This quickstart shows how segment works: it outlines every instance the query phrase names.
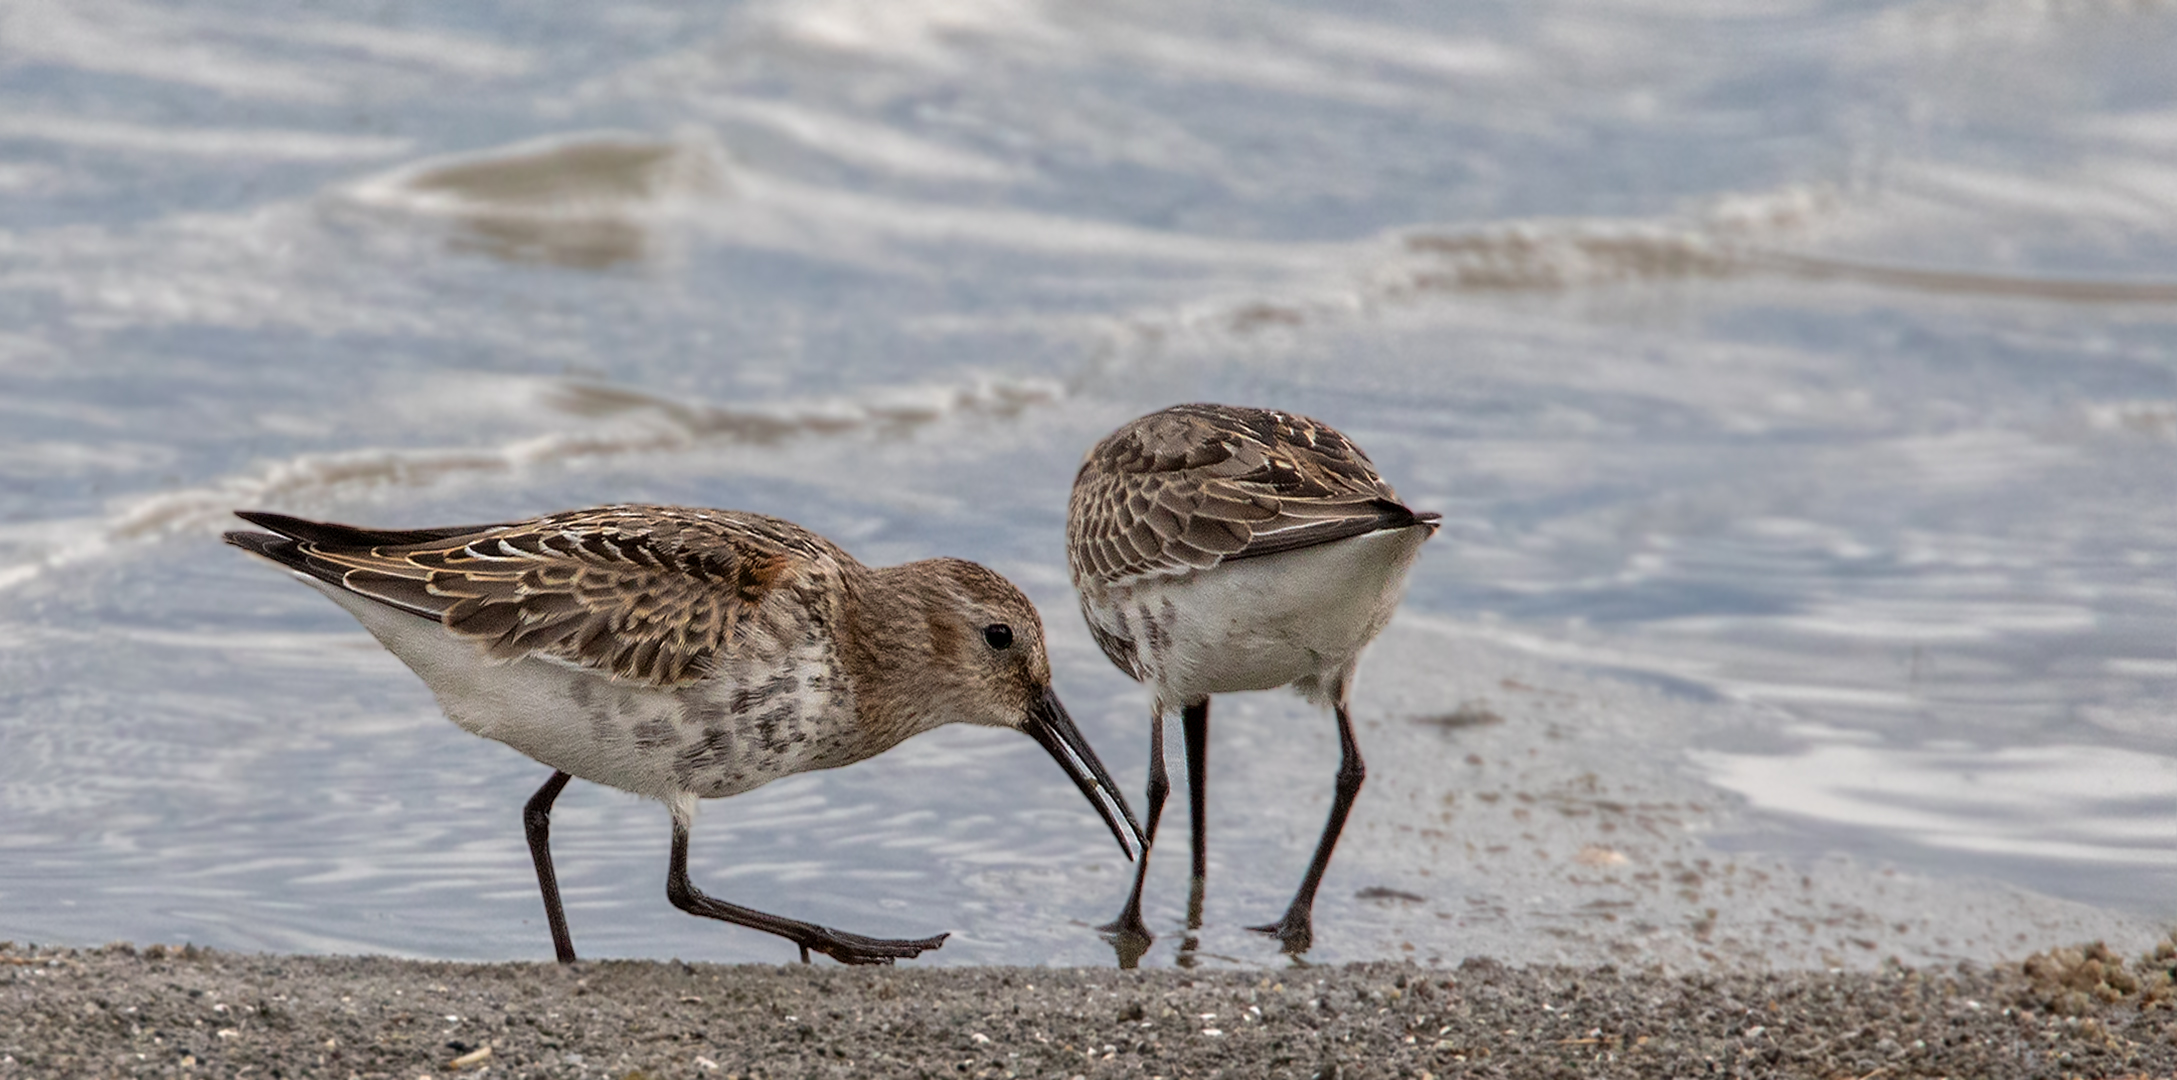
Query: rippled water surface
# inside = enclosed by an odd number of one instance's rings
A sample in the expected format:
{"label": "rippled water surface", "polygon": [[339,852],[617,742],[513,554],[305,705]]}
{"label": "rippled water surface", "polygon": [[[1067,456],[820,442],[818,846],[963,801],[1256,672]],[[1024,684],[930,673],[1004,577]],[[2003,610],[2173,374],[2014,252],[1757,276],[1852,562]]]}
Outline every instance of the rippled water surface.
{"label": "rippled water surface", "polygon": [[[444,722],[424,687],[325,599],[217,542],[235,506],[394,526],[494,520],[602,501],[655,500],[758,509],[803,522],[876,564],[950,553],[987,562],[1027,588],[1049,622],[1060,693],[1132,792],[1145,768],[1146,696],[1098,655],[1075,612],[1061,550],[1066,490],[1082,450],[1127,418],[1181,399],[1263,403],[1319,416],[1353,435],[1412,504],[1445,513],[1358,698],[1370,779],[1319,905],[1317,958],[1721,960],[1790,964],[2007,955],[2056,935],[2127,935],[2177,916],[2177,193],[2177,6],[2137,2],[1120,4],[876,2],[335,7],[300,16],[287,4],[0,1],[0,937],[501,958],[549,956],[518,817],[543,768]],[[1003,731],[946,729],[874,761],[706,806],[695,835],[697,879],[731,900],[871,933],[956,933],[928,962],[1109,963],[1092,927],[1116,913],[1127,874],[1101,825],[1037,747]],[[1275,963],[1271,945],[1238,929],[1277,913],[1327,807],[1337,747],[1329,719],[1286,695],[1235,695],[1215,706],[1208,921],[1186,956]],[[662,897],[668,825],[659,806],[579,784],[561,800],[553,835],[577,941],[590,954],[782,961],[790,946],[678,914]],[[1168,844],[1151,881],[1152,964],[1181,957],[1185,845]]]}

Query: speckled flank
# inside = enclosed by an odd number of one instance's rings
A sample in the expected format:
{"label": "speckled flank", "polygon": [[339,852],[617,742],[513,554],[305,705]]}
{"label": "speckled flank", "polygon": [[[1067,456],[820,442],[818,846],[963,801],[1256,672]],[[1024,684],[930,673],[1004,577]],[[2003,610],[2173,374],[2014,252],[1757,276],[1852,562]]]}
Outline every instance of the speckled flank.
{"label": "speckled flank", "polygon": [[853,695],[829,647],[805,646],[779,666],[736,679],[731,672],[721,672],[710,683],[679,693],[678,740],[670,750],[675,784],[701,797],[720,798],[749,790],[771,778],[856,761],[826,736],[830,717],[854,714]]}

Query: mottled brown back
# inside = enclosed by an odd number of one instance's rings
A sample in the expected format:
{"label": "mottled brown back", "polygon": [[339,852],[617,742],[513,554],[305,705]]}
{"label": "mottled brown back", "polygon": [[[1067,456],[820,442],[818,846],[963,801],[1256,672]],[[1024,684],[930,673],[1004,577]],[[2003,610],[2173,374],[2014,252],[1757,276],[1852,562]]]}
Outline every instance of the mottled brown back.
{"label": "mottled brown back", "polygon": [[1407,509],[1359,448],[1330,426],[1295,414],[1237,406],[1193,404],[1170,407],[1122,427],[1090,450],[1075,480],[1068,516],[1069,562],[1075,582],[1114,585],[1138,578],[1207,569],[1224,561],[1273,554],[1432,519]]}
{"label": "mottled brown back", "polygon": [[765,602],[790,583],[837,577],[853,558],[824,539],[781,519],[743,512],[659,506],[607,506],[511,524],[395,533],[299,522],[264,514],[250,519],[290,537],[279,545],[254,544],[261,553],[360,594],[440,622],[455,633],[485,642],[493,654],[508,657],[542,654],[662,687],[689,682],[707,674]]}

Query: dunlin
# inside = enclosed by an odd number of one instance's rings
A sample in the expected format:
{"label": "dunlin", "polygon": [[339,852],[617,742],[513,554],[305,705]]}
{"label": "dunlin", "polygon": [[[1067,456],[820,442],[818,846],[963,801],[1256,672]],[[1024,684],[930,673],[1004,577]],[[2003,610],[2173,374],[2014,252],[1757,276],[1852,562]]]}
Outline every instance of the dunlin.
{"label": "dunlin", "polygon": [[[1209,700],[1213,694],[1291,686],[1310,702],[1334,709],[1342,748],[1334,801],[1304,880],[1280,921],[1252,928],[1278,938],[1290,953],[1312,945],[1312,903],[1365,772],[1346,707],[1358,656],[1389,620],[1420,546],[1437,528],[1438,516],[1405,507],[1360,449],[1333,428],[1305,417],[1255,408],[1194,404],[1168,408],[1123,426],[1088,452],[1074,483],[1068,517],[1068,562],[1092,635],[1114,664],[1153,690],[1147,834],[1152,843],[1168,787],[1163,755],[1163,718],[1168,709],[1181,709],[1187,750],[1193,861],[1190,925],[1198,923],[1206,871],[1205,790]],[[1146,847],[1126,907],[1112,926],[1125,959],[1152,940],[1140,914]]]}
{"label": "dunlin", "polygon": [[1039,614],[1014,585],[979,564],[946,558],[872,569],[815,533],[778,518],[735,511],[627,505],[573,511],[514,523],[407,530],[364,529],[252,511],[239,516],[272,532],[228,532],[227,542],[280,564],[348,610],[433,690],[450,720],[473,733],[502,742],[557,770],[526,805],[524,820],[558,960],[575,960],[548,848],[549,809],[570,778],[577,777],[663,801],[673,820],[667,898],[684,911],[772,933],[847,963],[888,963],[939,947],[946,935],[913,941],[870,938],[751,910],[703,895],[687,877],[687,846],[698,799],[733,796],[787,775],[856,763],[948,722],[1020,729],[1045,746],[1096,808],[1128,854],[1144,842],[1128,807],[1053,691]]}

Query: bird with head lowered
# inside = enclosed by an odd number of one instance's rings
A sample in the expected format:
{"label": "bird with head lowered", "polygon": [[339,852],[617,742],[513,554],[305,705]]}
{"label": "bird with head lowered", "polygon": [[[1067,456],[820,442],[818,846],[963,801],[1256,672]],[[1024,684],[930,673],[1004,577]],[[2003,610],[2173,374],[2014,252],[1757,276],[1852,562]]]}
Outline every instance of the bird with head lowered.
{"label": "bird with head lowered", "polygon": [[226,533],[227,542],[282,566],[347,610],[430,686],[450,720],[471,732],[506,744],[556,770],[525,806],[524,822],[558,960],[576,959],[549,850],[549,811],[566,782],[577,777],[662,801],[673,820],[667,898],[683,911],[764,931],[850,964],[888,963],[939,947],[946,935],[907,940],[864,937],[731,904],[697,890],[686,872],[689,834],[698,800],[734,796],[788,775],[860,762],[938,725],[958,722],[1019,729],[1044,746],[1100,814],[1130,858],[1143,841],[1130,809],[1053,691],[1040,618],[1028,599],[1002,576],[970,561],[935,559],[882,568],[866,567],[828,540],[785,520],[749,512],[619,504],[500,524],[404,530],[365,529],[252,511],[239,515],[266,530]]}
{"label": "bird with head lowered", "polygon": [[[1334,710],[1342,753],[1329,815],[1300,887],[1278,922],[1251,928],[1275,937],[1293,954],[1312,947],[1314,898],[1365,774],[1347,707],[1359,655],[1390,619],[1421,544],[1437,530],[1438,515],[1407,508],[1356,445],[1329,426],[1302,416],[1257,408],[1193,404],[1170,407],[1126,424],[1089,450],[1073,486],[1067,524],[1069,567],[1092,635],[1112,663],[1153,690],[1147,830],[1152,843],[1169,785],[1163,761],[1163,717],[1171,708],[1181,710],[1187,754],[1193,854],[1189,924],[1199,925],[1207,864],[1205,820],[1209,703],[1213,694],[1291,686],[1309,701]],[[1127,905],[1111,930],[1124,964],[1137,959],[1152,939],[1140,911],[1149,853],[1144,850]]]}

